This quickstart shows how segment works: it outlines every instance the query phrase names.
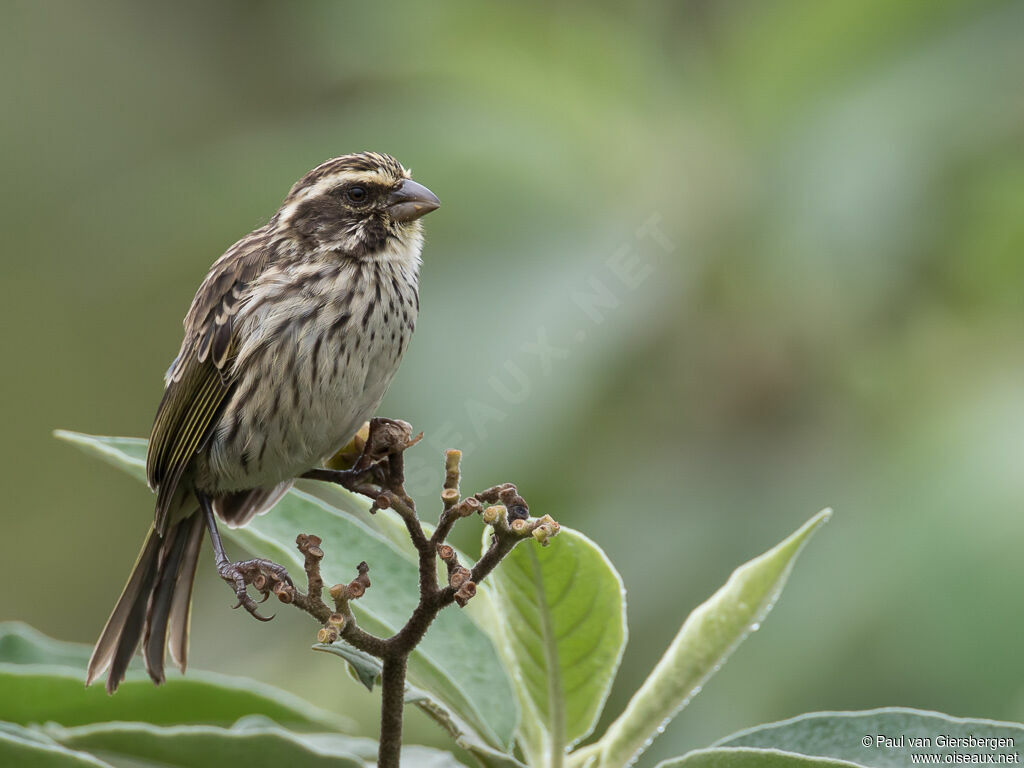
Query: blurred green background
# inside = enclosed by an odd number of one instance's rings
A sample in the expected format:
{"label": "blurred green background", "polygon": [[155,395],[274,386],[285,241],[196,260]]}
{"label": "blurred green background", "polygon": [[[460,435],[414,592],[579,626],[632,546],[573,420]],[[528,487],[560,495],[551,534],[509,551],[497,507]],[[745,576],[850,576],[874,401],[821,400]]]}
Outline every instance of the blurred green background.
{"label": "blurred green background", "polygon": [[[0,36],[4,397],[1,619],[20,618],[59,638],[93,642],[123,584],[149,521],[153,499],[138,483],[52,439],[52,428],[146,435],[189,301],[208,265],[234,240],[268,219],[295,179],[325,158],[369,148],[392,152],[445,202],[428,220],[418,333],[382,411],[425,429],[429,440],[417,450],[413,488],[426,502],[435,497],[442,447],[466,448],[467,487],[514,479],[538,512],[581,529],[608,550],[629,588],[630,641],[605,720],[618,713],[687,615],[741,562],[768,548],[826,504],[838,514],[804,555],[776,611],[645,756],[642,767],[746,726],[811,710],[903,705],[1002,719],[1024,719],[1024,556],[1024,337],[1024,3],[921,0],[489,4],[7,2]],[[258,677],[352,715],[372,735],[376,701],[340,674],[335,660],[305,652],[314,627],[291,612],[265,627],[236,611],[208,561],[201,565],[193,628],[193,665]],[[444,746],[441,732],[414,714],[412,737]]]}

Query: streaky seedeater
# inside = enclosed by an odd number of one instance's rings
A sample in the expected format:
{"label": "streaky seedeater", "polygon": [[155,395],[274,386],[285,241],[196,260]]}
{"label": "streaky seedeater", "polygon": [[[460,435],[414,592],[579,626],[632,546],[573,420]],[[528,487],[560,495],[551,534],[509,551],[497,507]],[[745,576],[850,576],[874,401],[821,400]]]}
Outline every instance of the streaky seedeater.
{"label": "streaky seedeater", "polygon": [[[209,531],[219,573],[234,589],[240,604],[259,618],[243,569],[227,558],[217,530],[217,518],[234,527],[271,508],[294,482],[345,445],[379,405],[410,341],[418,313],[418,275],[423,238],[420,217],[440,207],[438,198],[389,155],[367,152],[333,158],[310,171],[295,184],[270,222],[240,239],[212,265],[184,320],[184,341],[165,377],[165,389],[152,429],[146,463],[148,482],[157,495],[154,521],[127,584],[103,630],[88,665],[87,685],[109,668],[106,690],[115,692],[141,639],[146,668],[154,683],[164,682],[164,646],[182,671],[186,664],[191,596],[198,555],[205,531]],[[255,562],[287,579],[284,569],[268,561]]]}

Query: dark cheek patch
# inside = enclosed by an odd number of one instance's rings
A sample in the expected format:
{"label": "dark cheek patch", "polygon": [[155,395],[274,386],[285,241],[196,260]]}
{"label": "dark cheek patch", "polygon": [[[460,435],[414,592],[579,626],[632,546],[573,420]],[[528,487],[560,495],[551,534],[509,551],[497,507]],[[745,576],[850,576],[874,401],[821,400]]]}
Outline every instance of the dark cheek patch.
{"label": "dark cheek patch", "polygon": [[347,208],[331,195],[303,202],[297,209],[292,224],[295,232],[302,238],[314,244],[329,244],[336,243],[357,232],[358,241],[349,249],[349,255],[359,257],[378,252],[386,246],[389,233],[382,213],[369,211],[354,211]]}
{"label": "dark cheek patch", "polygon": [[356,222],[356,217],[341,207],[337,201],[329,198],[318,198],[306,202],[299,206],[293,219],[293,226],[295,230],[302,238],[323,241],[338,240],[345,232],[349,231]]}
{"label": "dark cheek patch", "polygon": [[303,203],[298,208],[292,222],[295,231],[303,237],[310,238],[322,232],[324,223],[330,214],[328,202],[320,197]]}

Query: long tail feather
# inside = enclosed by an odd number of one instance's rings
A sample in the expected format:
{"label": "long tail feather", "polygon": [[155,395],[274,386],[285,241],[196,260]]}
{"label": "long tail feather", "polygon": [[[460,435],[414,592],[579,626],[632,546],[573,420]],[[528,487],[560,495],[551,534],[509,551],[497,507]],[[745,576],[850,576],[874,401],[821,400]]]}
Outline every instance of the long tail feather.
{"label": "long tail feather", "polygon": [[190,627],[190,618],[191,598],[197,565],[206,526],[201,515],[197,514],[192,517],[192,526],[186,546],[178,579],[178,584],[172,599],[169,616],[169,637],[168,648],[172,659],[181,672],[186,670]]}
{"label": "long tail feather", "polygon": [[[146,667],[155,683],[163,682],[163,649],[170,623],[175,660],[182,666],[187,642],[188,608],[203,528],[201,515],[196,513],[174,525],[164,537],[151,528],[127,584],[103,630],[89,661],[86,684],[90,684],[109,667],[106,688],[112,694],[123,680],[129,663],[144,635]],[[185,630],[174,624],[173,615],[184,616]]]}
{"label": "long tail feather", "polygon": [[[123,679],[128,659],[134,651],[142,631],[142,622],[156,572],[161,538],[157,532],[151,528],[128,581],[98,640],[88,665],[86,684],[90,684],[110,666],[111,670],[107,684],[108,693],[112,693]],[[123,649],[129,646],[127,653]]]}
{"label": "long tail feather", "polygon": [[149,602],[143,637],[143,651],[146,669],[154,683],[160,684],[164,683],[164,650],[171,602],[177,586],[179,572],[188,538],[189,519],[178,523],[164,540],[160,555],[159,575]]}

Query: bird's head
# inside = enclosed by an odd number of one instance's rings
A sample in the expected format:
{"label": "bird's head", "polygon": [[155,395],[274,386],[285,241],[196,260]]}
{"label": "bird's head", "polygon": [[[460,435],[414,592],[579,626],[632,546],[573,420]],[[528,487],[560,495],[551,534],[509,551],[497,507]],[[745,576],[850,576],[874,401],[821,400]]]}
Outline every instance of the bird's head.
{"label": "bird's head", "polygon": [[277,226],[283,233],[319,250],[338,251],[354,258],[369,258],[393,248],[419,242],[421,224],[418,218],[440,207],[440,201],[429,189],[411,179],[408,171],[396,160],[387,154],[364,152],[335,158],[313,169],[294,185],[277,215]]}

